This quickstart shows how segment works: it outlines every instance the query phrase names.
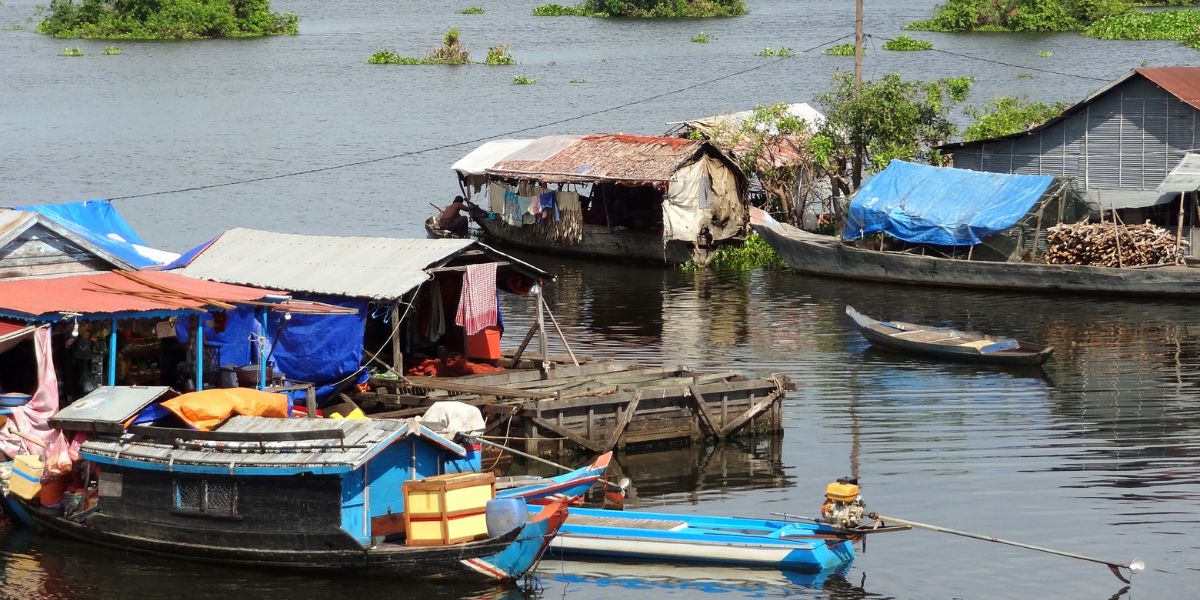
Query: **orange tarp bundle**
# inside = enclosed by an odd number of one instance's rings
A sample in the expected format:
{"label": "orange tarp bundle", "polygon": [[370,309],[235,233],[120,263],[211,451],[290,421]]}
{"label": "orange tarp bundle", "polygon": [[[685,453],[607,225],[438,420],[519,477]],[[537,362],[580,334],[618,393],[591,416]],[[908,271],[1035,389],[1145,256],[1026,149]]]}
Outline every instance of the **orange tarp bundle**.
{"label": "orange tarp bundle", "polygon": [[250,388],[228,388],[207,390],[185,394],[164,402],[162,406],[170,411],[188,424],[202,431],[212,431],[234,415],[286,418],[288,401],[284,394],[266,392]]}
{"label": "orange tarp bundle", "polygon": [[452,356],[445,359],[427,359],[409,369],[406,374],[416,376],[451,377],[498,372],[505,370],[501,367],[472,362],[461,356]]}

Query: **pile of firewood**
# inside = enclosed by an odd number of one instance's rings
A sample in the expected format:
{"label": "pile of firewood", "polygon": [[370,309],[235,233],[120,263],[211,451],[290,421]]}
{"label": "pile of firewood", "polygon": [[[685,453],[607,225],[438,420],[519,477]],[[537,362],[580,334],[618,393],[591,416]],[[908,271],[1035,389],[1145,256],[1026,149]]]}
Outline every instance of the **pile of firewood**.
{"label": "pile of firewood", "polygon": [[1044,257],[1045,263],[1116,267],[1124,267],[1176,263],[1178,255],[1188,245],[1186,241],[1177,245],[1176,236],[1169,231],[1148,222],[1140,225],[1128,225],[1102,222],[1094,223],[1062,224],[1048,228],[1046,240],[1048,248]]}

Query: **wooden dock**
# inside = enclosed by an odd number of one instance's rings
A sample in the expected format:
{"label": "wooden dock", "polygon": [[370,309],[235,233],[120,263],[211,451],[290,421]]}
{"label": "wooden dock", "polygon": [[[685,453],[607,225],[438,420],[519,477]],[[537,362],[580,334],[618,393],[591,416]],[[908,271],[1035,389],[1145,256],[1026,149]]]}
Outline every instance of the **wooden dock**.
{"label": "wooden dock", "polygon": [[370,392],[360,393],[358,400],[365,410],[378,416],[404,417],[419,414],[435,401],[458,400],[482,407],[488,422],[487,436],[544,456],[569,449],[598,453],[617,448],[694,442],[707,438],[726,439],[750,433],[782,433],[782,397],[791,384],[785,375],[754,376],[735,371],[699,374],[686,367],[644,367],[632,362],[580,359],[580,363],[548,361],[542,370],[542,362],[520,361],[515,368],[492,374],[450,378],[408,377],[401,379],[372,379]]}

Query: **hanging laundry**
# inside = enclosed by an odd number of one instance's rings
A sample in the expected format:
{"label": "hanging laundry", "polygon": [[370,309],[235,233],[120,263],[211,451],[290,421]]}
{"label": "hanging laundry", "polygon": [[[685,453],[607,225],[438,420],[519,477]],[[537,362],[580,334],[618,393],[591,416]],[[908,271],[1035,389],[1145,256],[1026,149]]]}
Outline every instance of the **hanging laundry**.
{"label": "hanging laundry", "polygon": [[493,183],[489,185],[489,208],[490,212],[502,215],[504,214],[504,206],[506,190],[506,186]]}
{"label": "hanging laundry", "polygon": [[548,219],[551,214],[554,221],[560,220],[560,215],[556,199],[556,192],[550,191],[542,193],[539,197],[539,203],[541,207],[544,219]]}
{"label": "hanging laundry", "polygon": [[519,197],[515,191],[507,189],[504,193],[504,209],[502,213],[504,221],[510,225],[519,225],[521,212],[519,206]]}
{"label": "hanging laundry", "polygon": [[426,296],[426,301],[429,308],[429,319],[426,326],[425,334],[425,338],[430,341],[435,341],[441,338],[445,332],[446,323],[440,286],[434,285],[429,287],[429,290]]}
{"label": "hanging laundry", "polygon": [[467,265],[463,280],[459,304],[454,323],[463,327],[467,335],[474,334],[486,327],[497,325],[496,282],[496,262],[479,264]]}

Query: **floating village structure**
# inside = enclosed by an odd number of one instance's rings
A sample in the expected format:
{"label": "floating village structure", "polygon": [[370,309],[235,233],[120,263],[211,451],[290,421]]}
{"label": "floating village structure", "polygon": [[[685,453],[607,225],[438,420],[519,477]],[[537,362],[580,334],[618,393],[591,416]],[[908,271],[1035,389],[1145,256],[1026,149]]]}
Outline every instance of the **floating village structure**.
{"label": "floating village structure", "polygon": [[731,158],[708,142],[676,138],[608,134],[580,136],[553,136],[531,140],[503,140],[486,143],[453,164],[464,192],[473,199],[472,217],[487,236],[512,245],[559,254],[658,263],[707,262],[719,245],[742,242],[747,234],[748,184],[745,176]]}

